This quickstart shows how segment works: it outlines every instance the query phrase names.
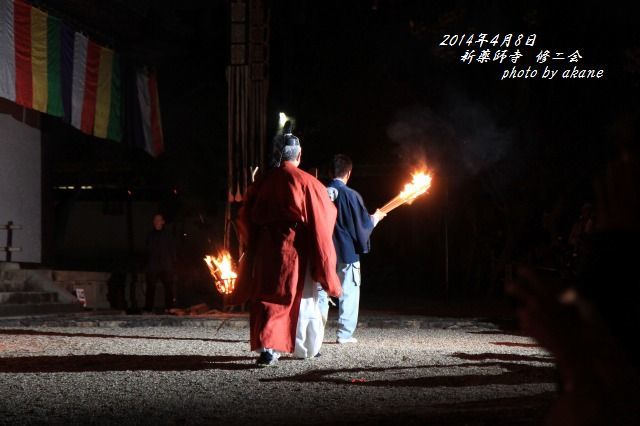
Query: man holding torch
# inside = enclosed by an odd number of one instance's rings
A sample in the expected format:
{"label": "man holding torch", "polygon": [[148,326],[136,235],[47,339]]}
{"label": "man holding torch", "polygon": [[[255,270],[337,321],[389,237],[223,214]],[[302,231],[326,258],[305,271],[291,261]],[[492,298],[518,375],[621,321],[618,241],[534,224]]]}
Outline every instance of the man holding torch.
{"label": "man holding torch", "polygon": [[[347,156],[342,154],[336,154],[332,162],[332,173],[334,178],[328,187],[330,197],[337,207],[338,215],[333,235],[333,239],[338,259],[338,275],[341,281],[343,292],[339,299],[339,314],[337,336],[337,342],[341,344],[358,342],[353,335],[357,325],[359,306],[361,277],[360,268],[360,254],[368,253],[370,248],[369,238],[375,226],[387,214],[378,209],[373,215],[369,214],[359,193],[347,186],[353,167],[351,159]],[[320,291],[320,301],[323,318],[325,323],[328,315],[329,298],[325,291]]]}
{"label": "man holding torch", "polygon": [[298,168],[301,157],[300,141],[286,128],[275,142],[276,160],[272,169],[262,176],[248,189],[244,204],[239,214],[238,224],[241,241],[246,250],[240,265],[235,291],[231,296],[231,304],[240,304],[250,300],[250,336],[251,350],[260,352],[257,365],[268,366],[276,363],[281,352],[292,353],[301,359],[318,356],[324,335],[324,326],[320,310],[318,290],[320,286],[329,294],[336,297],[341,293],[340,284],[336,271],[336,255],[332,239],[337,210],[327,195],[326,188],[314,177]]}

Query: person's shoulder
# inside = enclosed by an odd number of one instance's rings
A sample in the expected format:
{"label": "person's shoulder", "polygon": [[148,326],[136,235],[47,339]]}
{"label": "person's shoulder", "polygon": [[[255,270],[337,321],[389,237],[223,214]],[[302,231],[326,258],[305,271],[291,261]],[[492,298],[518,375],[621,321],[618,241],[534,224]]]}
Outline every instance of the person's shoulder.
{"label": "person's shoulder", "polygon": [[257,176],[255,180],[247,189],[247,198],[251,198],[257,196],[264,191],[270,191],[273,186],[280,186],[283,182],[292,181],[296,179],[295,175],[292,174],[290,169],[282,167],[278,167],[269,169]]}
{"label": "person's shoulder", "polygon": [[310,174],[306,172],[303,172],[307,175],[306,180],[308,186],[319,192],[326,192],[327,190],[326,186],[319,180],[317,178]]}
{"label": "person's shoulder", "polygon": [[314,176],[306,171],[299,168],[290,169],[291,173],[301,180],[307,185],[316,189],[321,189],[325,190],[325,186]]}
{"label": "person's shoulder", "polygon": [[350,200],[357,199],[361,198],[360,194],[354,189],[348,186],[342,182],[338,180],[334,179],[326,186],[329,188],[334,188],[338,195],[335,197],[343,199],[345,198]]}
{"label": "person's shoulder", "polygon": [[276,167],[272,168],[266,170],[265,172],[261,173],[256,177],[254,182],[253,182],[252,186],[257,187],[261,186],[263,183],[268,182],[273,179],[278,179],[278,177],[287,173],[283,167]]}
{"label": "person's shoulder", "polygon": [[351,198],[356,198],[360,199],[361,197],[360,193],[354,189],[346,185],[344,185],[343,189],[345,194]]}
{"label": "person's shoulder", "polygon": [[315,179],[312,175],[306,172],[298,167],[286,166],[282,166],[274,169],[273,174],[274,179],[280,180],[283,179],[291,181],[303,182],[305,183],[311,179]]}

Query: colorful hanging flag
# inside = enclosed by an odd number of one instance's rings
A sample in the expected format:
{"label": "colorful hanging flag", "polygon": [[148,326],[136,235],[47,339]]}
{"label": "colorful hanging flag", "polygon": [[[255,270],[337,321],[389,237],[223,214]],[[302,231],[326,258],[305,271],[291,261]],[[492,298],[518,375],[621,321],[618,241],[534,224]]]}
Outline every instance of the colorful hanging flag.
{"label": "colorful hanging flag", "polygon": [[0,31],[0,95],[23,106],[56,116],[62,116],[60,64],[60,33],[61,23],[59,19],[31,6],[22,0],[0,0],[0,19],[2,23]]}
{"label": "colorful hanging flag", "polygon": [[138,102],[140,109],[140,123],[142,127],[142,135],[144,140],[142,145],[147,152],[155,158],[164,152],[164,146],[158,92],[156,73],[147,69],[138,70],[136,82],[137,90]]}
{"label": "colorful hanging flag", "polygon": [[0,0],[0,95],[25,107],[65,119],[84,133],[118,141],[122,139],[122,91],[120,62],[117,53],[92,41],[80,33],[74,32],[56,17],[30,5],[23,0]]}
{"label": "colorful hanging flag", "polygon": [[15,94],[16,85],[15,76],[15,48],[14,25],[14,13],[13,0],[0,0],[0,96],[15,102],[16,97]]}

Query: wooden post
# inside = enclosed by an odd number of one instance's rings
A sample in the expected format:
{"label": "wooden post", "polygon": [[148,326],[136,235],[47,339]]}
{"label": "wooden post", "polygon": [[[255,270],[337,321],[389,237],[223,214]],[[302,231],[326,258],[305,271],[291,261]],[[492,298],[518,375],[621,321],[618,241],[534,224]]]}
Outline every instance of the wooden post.
{"label": "wooden post", "polygon": [[13,231],[22,229],[22,226],[13,224],[13,221],[9,221],[6,225],[0,225],[0,230],[7,230],[6,243],[5,247],[0,246],[0,250],[4,250],[6,254],[5,255],[5,259],[7,263],[12,261],[12,252],[22,251],[22,247],[13,247]]}
{"label": "wooden post", "polygon": [[7,225],[7,232],[6,253],[6,261],[11,263],[12,259],[12,255],[13,227],[13,222],[9,221]]}
{"label": "wooden post", "polygon": [[232,237],[233,203],[241,202],[251,181],[250,176],[251,169],[257,167],[264,171],[266,137],[268,81],[267,76],[268,58],[269,14],[265,7],[264,0],[233,0],[230,5],[230,63],[227,69],[228,97],[228,120],[227,205],[225,211],[224,248],[230,250],[233,244]]}
{"label": "wooden post", "polygon": [[[264,170],[266,137],[268,81],[267,76],[268,58],[269,16],[264,0],[232,0],[230,4],[230,61],[226,72],[228,88],[228,116],[227,201],[224,221],[224,248],[231,253],[237,245],[237,260],[241,257],[244,249],[239,242],[233,240],[234,228],[233,224],[234,204],[243,201],[247,188],[251,182],[250,175],[254,167]],[[223,306],[226,306],[227,297],[223,297]]]}
{"label": "wooden post", "polygon": [[130,294],[130,309],[136,312],[138,308],[136,291],[137,283],[137,269],[135,261],[134,240],[133,213],[132,199],[133,193],[129,193],[128,189],[126,196],[126,202],[125,206],[126,218],[127,243],[129,266],[129,270],[131,275]]}

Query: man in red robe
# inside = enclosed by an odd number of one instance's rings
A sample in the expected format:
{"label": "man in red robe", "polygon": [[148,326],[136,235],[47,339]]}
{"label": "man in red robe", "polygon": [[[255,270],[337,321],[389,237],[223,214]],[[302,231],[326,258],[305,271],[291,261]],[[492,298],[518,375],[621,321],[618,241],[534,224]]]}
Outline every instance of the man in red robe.
{"label": "man in red robe", "polygon": [[250,334],[251,350],[261,352],[257,364],[263,366],[275,364],[280,353],[292,353],[303,358],[318,356],[324,332],[318,297],[318,286],[333,296],[341,295],[341,286],[336,271],[336,255],[332,238],[336,215],[336,209],[331,201],[323,184],[314,177],[298,168],[301,157],[301,148],[298,138],[288,132],[281,136],[277,149],[280,164],[261,177],[248,191],[238,221],[241,241],[246,250],[240,266],[236,289],[232,297],[232,303],[251,302],[250,319]]}

